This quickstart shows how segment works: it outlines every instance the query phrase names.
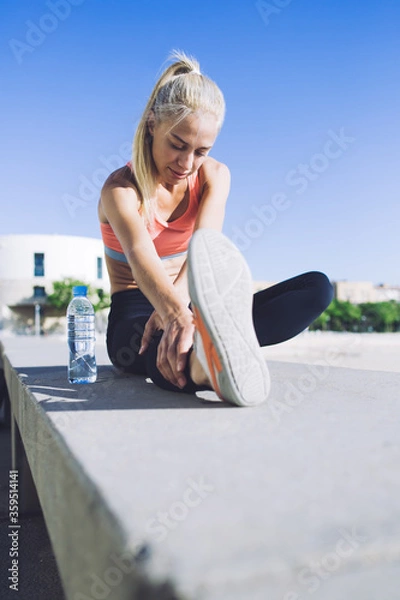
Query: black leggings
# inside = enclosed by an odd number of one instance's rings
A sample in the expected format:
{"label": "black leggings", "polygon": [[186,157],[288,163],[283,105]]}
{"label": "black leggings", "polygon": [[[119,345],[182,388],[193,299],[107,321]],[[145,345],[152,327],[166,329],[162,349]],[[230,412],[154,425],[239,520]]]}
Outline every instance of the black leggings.
{"label": "black leggings", "polygon": [[[253,303],[253,323],[260,346],[266,346],[276,344],[292,338],[308,327],[329,305],[333,297],[333,288],[325,274],[318,272],[308,272],[277,284],[254,294]],[[154,310],[151,304],[139,289],[113,293],[108,321],[107,338],[107,349],[111,362],[117,367],[127,373],[145,375],[161,388],[169,390],[190,393],[205,389],[195,385],[189,376],[189,360],[186,367],[185,374],[188,383],[182,390],[165,380],[156,366],[157,350],[163,332],[156,332],[149,347],[142,355],[138,354],[144,329],[147,321]]]}

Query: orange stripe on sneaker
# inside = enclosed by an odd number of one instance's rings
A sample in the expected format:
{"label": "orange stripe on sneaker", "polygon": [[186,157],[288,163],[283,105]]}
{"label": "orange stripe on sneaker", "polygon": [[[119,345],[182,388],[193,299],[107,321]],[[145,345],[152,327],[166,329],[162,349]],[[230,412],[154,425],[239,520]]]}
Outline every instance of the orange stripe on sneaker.
{"label": "orange stripe on sneaker", "polygon": [[194,319],[195,325],[201,336],[206,357],[212,381],[213,388],[219,397],[223,399],[217,380],[216,370],[219,374],[222,370],[222,366],[215,347],[205,325],[197,308],[193,305]]}

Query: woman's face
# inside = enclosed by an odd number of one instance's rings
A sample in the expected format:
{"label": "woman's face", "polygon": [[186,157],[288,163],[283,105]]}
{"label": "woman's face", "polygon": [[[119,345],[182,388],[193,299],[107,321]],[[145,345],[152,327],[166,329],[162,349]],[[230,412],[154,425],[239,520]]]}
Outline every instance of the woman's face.
{"label": "woman's face", "polygon": [[159,182],[171,185],[175,185],[199,169],[213,145],[218,134],[218,129],[216,117],[210,113],[194,113],[185,118],[176,125],[171,127],[171,121],[157,123],[149,118],[149,130],[153,137],[152,150],[153,157],[158,173]]}

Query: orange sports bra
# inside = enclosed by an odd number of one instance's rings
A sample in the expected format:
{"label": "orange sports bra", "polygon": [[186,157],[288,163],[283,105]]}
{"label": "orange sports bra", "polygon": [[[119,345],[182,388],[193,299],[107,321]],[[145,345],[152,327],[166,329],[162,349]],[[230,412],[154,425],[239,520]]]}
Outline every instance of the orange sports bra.
{"label": "orange sports bra", "polygon": [[[156,215],[153,226],[148,229],[156,249],[157,253],[162,260],[184,257],[187,251],[190,239],[193,233],[195,223],[198,212],[200,197],[200,186],[198,172],[188,177],[189,195],[189,201],[186,211],[178,218],[170,222],[165,221]],[[104,245],[107,266],[111,283],[111,293],[115,287],[119,289],[124,288],[128,289],[137,286],[133,279],[132,273],[122,248],[110,224],[106,223],[100,223],[101,233]]]}

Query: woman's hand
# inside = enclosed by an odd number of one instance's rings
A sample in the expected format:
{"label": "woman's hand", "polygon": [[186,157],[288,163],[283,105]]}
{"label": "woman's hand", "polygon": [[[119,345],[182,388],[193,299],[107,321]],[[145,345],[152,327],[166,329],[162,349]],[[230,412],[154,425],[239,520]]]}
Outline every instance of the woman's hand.
{"label": "woman's hand", "polygon": [[163,376],[174,385],[183,388],[187,382],[183,373],[186,366],[188,352],[193,344],[193,338],[195,329],[192,312],[187,308],[183,313],[166,323],[161,341],[158,348],[157,363],[157,367]]}
{"label": "woman's hand", "polygon": [[148,347],[152,334],[157,330],[163,329],[164,332],[158,347],[157,360],[156,366],[164,378],[174,385],[181,388],[185,386],[186,380],[183,374],[186,365],[187,355],[193,343],[194,328],[193,315],[190,309],[186,308],[176,316],[168,318],[163,323],[157,313],[153,313],[146,325],[142,341],[141,354]]}
{"label": "woman's hand", "polygon": [[146,324],[144,330],[141,342],[141,346],[139,352],[140,355],[147,349],[151,341],[153,336],[156,331],[163,330],[163,325],[162,320],[158,313],[155,310],[151,315]]}

